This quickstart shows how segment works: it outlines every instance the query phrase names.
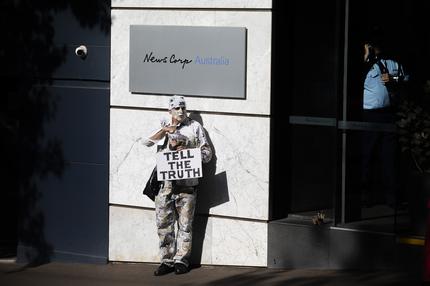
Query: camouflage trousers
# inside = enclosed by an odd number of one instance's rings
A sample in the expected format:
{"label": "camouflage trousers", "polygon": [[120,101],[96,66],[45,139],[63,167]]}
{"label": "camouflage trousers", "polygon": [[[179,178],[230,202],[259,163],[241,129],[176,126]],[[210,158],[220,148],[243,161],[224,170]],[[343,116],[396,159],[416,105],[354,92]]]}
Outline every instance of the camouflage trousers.
{"label": "camouflage trousers", "polygon": [[[174,263],[182,263],[189,267],[188,260],[191,254],[192,240],[192,227],[196,201],[196,187],[184,186],[177,186],[171,181],[166,181],[155,199],[156,221],[159,239],[159,245],[161,262],[171,266]],[[175,225],[177,222],[177,232],[175,237]]]}

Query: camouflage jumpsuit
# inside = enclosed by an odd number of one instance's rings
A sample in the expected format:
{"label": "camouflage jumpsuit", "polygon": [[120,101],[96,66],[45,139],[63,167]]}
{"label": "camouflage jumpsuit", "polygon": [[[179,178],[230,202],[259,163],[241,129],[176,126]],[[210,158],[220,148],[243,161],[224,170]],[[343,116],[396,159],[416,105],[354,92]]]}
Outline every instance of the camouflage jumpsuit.
{"label": "camouflage jumpsuit", "polygon": [[[196,191],[198,184],[198,179],[183,179],[185,180],[165,181],[155,199],[156,221],[159,239],[159,245],[161,262],[171,266],[174,263],[182,263],[189,267],[189,258],[191,254],[192,242],[192,227],[194,216],[197,195]],[[186,118],[177,128],[173,134],[169,134],[169,140],[174,139],[178,141],[183,141],[182,144],[188,148],[196,148],[200,147],[202,154],[202,159],[203,163],[210,162],[212,155],[212,151],[208,143],[202,126],[196,121]],[[175,237],[175,224],[177,221],[177,231]],[[162,122],[161,125],[166,126],[168,122]]]}

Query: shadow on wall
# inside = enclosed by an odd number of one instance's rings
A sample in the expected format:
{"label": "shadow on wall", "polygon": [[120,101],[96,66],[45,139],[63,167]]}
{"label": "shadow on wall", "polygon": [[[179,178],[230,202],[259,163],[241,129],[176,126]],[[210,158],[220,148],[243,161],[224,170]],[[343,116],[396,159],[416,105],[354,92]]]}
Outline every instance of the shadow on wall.
{"label": "shadow on wall", "polygon": [[197,207],[193,230],[193,250],[191,260],[192,264],[197,265],[201,264],[203,248],[203,244],[208,222],[210,209],[229,201],[227,178],[225,171],[218,174],[216,174],[217,159],[216,150],[208,133],[204,126],[202,118],[199,112],[193,112],[188,116],[202,125],[211,149],[212,147],[213,155],[212,160],[208,163],[203,165],[203,177],[200,181],[197,199]]}
{"label": "shadow on wall", "polygon": [[1,143],[1,173],[2,188],[5,193],[0,205],[1,226],[6,226],[0,237],[0,252],[5,252],[5,245],[16,249],[17,242],[32,251],[24,250],[28,265],[36,265],[49,261],[53,250],[44,233],[46,219],[41,201],[44,196],[44,192],[39,185],[47,176],[53,176],[60,179],[67,167],[63,152],[63,143],[60,138],[47,138],[45,124],[56,121],[58,100],[48,87],[52,84],[55,71],[66,62],[66,45],[59,46],[54,43],[56,28],[53,23],[56,14],[69,9],[82,27],[99,26],[102,31],[108,33],[110,29],[109,5],[102,0],[93,1],[77,0],[72,1],[58,0],[54,1],[44,0],[39,1],[7,0],[0,3],[0,32],[3,40],[0,49],[1,78],[3,95],[3,103],[0,108],[0,131],[3,135]]}

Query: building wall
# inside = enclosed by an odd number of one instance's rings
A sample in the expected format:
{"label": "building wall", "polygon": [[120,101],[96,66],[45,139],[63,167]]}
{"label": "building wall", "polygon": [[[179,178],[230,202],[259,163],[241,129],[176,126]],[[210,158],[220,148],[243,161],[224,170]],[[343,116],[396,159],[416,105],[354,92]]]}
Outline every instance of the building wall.
{"label": "building wall", "polygon": [[178,1],[160,1],[112,0],[111,65],[110,196],[109,261],[158,262],[158,241],[155,225],[154,203],[142,195],[142,191],[155,163],[155,147],[148,148],[140,144],[140,138],[147,136],[159,126],[160,118],[166,115],[167,101],[170,95],[133,94],[129,92],[129,25],[166,25],[234,27],[247,27],[247,73],[246,100],[191,97],[187,98],[187,107],[192,116],[203,124],[215,151],[215,159],[204,168],[204,176],[199,193],[194,236],[193,260],[204,264],[229,265],[267,266],[267,231],[269,187],[271,46],[271,1],[247,1],[243,0],[229,1]]}

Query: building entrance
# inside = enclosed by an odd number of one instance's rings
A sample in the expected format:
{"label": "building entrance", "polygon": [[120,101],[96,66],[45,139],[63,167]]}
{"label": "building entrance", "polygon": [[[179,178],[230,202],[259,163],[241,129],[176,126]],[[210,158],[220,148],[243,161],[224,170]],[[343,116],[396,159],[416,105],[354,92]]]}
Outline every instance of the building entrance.
{"label": "building entrance", "polygon": [[[398,111],[402,106],[396,106],[390,121],[375,121],[363,116],[363,95],[364,81],[367,71],[363,59],[364,43],[376,38],[386,44],[392,57],[403,65],[410,78],[402,87],[403,95],[424,110],[428,110],[429,104],[426,84],[429,77],[426,67],[429,61],[428,32],[422,29],[428,25],[421,6],[404,0],[394,4],[388,1],[357,3],[350,1],[334,1],[330,3],[312,3],[312,10],[307,2],[291,1],[287,4],[278,1],[274,7],[274,79],[272,97],[272,138],[271,222],[269,226],[269,265],[288,267],[306,266],[317,267],[361,267],[362,255],[375,258],[384,254],[372,253],[377,245],[391,245],[395,254],[387,267],[393,266],[399,258],[398,241],[406,241],[404,237],[418,237],[423,244],[426,199],[421,191],[414,191],[425,183],[416,183],[415,165],[408,152],[401,152],[402,143],[399,139]],[[366,185],[363,179],[365,160],[362,150],[372,149],[379,157],[368,162],[371,181]],[[377,151],[373,150],[370,134],[382,142],[396,142],[390,150],[385,144]],[[345,244],[344,253],[340,253],[331,247],[342,240]],[[353,244],[364,242],[362,252],[354,251]],[[392,17],[404,24],[393,30]],[[301,252],[306,248],[312,249],[307,256]],[[365,198],[369,191],[373,198],[370,202]],[[294,255],[294,249],[300,249],[301,254]],[[345,259],[345,252],[355,259]],[[387,200],[387,194],[392,194],[392,200]],[[367,245],[370,240],[374,245]]]}

